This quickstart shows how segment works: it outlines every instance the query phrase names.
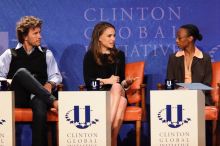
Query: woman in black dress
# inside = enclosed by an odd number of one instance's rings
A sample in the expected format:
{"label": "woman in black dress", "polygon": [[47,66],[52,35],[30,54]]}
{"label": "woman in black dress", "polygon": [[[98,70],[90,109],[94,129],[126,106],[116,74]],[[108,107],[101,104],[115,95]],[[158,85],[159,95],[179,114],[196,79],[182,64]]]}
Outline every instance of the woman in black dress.
{"label": "woman in black dress", "polygon": [[128,87],[128,86],[134,81],[130,79],[125,81],[125,56],[123,52],[115,48],[115,27],[111,24],[107,22],[99,22],[94,28],[92,35],[91,41],[89,46],[89,50],[87,52],[84,57],[83,68],[84,78],[85,84],[89,87],[92,80],[100,80],[101,86],[103,87],[99,90],[110,91],[111,103],[111,116],[112,138],[112,146],[117,146],[117,136],[119,132],[123,119],[125,111],[127,105],[127,101],[125,97],[125,93],[124,89]]}

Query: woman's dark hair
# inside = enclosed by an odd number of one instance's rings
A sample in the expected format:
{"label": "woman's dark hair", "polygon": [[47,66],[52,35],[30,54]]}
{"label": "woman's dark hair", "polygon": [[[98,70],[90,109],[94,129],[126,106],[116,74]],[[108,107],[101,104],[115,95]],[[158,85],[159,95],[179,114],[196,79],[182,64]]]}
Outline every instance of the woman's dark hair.
{"label": "woman's dark hair", "polygon": [[189,36],[193,36],[194,40],[194,42],[197,40],[201,41],[203,38],[203,37],[200,33],[198,27],[192,24],[187,24],[180,27],[181,28],[186,29],[188,33]]}
{"label": "woman's dark hair", "polygon": [[[115,31],[115,27],[111,24],[107,22],[98,22],[100,23],[96,24],[93,30],[91,40],[89,47],[89,48],[92,52],[94,56],[95,60],[98,65],[102,65],[104,63],[102,63],[100,58],[102,54],[101,49],[99,42],[99,39],[100,37],[107,28],[113,28]],[[114,44],[114,47],[110,49],[109,48],[110,54],[109,56],[108,54],[108,59],[109,63],[113,63],[115,62],[115,58],[117,54],[118,50],[116,48]]]}

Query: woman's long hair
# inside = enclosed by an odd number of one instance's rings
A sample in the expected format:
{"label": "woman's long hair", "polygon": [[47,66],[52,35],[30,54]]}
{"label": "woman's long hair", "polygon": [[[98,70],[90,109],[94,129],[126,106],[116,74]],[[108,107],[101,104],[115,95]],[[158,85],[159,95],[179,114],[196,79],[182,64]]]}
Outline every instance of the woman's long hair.
{"label": "woman's long hair", "polygon": [[[95,60],[98,65],[103,65],[103,63],[102,63],[100,58],[102,54],[101,48],[100,46],[99,39],[100,37],[107,28],[113,28],[115,31],[115,27],[111,24],[107,22],[101,22],[97,24],[96,24],[93,30],[92,35],[91,41],[89,47],[89,48],[92,52],[94,56]],[[118,51],[115,46],[115,44],[113,48],[109,49],[110,53],[110,55],[108,55],[108,63],[112,63],[111,64],[115,63],[115,59]]]}

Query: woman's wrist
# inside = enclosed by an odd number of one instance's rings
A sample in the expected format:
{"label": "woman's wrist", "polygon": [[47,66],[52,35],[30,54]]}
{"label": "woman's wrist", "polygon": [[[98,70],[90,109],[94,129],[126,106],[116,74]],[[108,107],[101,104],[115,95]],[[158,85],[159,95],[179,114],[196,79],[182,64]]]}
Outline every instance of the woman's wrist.
{"label": "woman's wrist", "polygon": [[104,85],[105,84],[104,79],[100,78],[95,79],[100,81],[100,85]]}

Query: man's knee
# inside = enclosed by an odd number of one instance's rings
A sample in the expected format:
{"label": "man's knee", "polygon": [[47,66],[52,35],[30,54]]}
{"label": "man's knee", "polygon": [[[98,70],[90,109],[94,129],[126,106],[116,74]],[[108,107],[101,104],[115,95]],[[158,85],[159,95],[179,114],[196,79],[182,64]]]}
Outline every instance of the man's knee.
{"label": "man's knee", "polygon": [[14,77],[17,76],[23,76],[29,73],[29,71],[25,68],[19,68],[14,75]]}

